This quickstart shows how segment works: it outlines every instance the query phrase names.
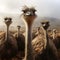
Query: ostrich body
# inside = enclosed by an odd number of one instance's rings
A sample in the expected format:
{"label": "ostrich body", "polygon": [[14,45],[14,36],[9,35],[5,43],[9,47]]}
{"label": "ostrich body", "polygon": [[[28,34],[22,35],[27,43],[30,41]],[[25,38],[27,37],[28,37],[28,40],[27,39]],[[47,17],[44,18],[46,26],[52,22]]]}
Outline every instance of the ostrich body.
{"label": "ostrich body", "polygon": [[56,31],[56,29],[53,29],[53,41],[57,49],[60,49],[60,37]]}
{"label": "ostrich body", "polygon": [[25,59],[23,60],[34,60],[33,53],[32,42],[31,44],[32,38],[31,32],[32,24],[33,22],[36,17],[35,12],[36,10],[33,8],[24,7],[23,11],[22,9],[23,13],[22,16],[24,23],[25,21],[26,29],[26,34],[25,47]]}
{"label": "ostrich body", "polygon": [[7,26],[7,29],[5,41],[3,43],[0,47],[0,56],[3,60],[5,59],[8,60],[6,59],[11,60],[11,58],[15,56],[18,50],[17,43],[15,38],[9,34],[9,27],[12,22],[11,20],[13,20],[11,18],[7,17],[8,18],[4,18],[6,26]]}
{"label": "ostrich body", "polygon": [[[49,38],[52,40],[53,40],[54,43],[57,49],[60,49],[60,35],[59,37],[58,33],[56,29],[54,29],[53,28],[52,33]],[[50,31],[50,33],[51,33],[51,32]]]}

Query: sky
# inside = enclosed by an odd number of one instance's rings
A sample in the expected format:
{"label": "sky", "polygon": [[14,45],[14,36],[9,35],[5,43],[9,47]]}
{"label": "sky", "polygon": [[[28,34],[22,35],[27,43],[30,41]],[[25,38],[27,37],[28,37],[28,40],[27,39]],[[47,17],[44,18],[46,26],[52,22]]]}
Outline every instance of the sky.
{"label": "sky", "polygon": [[60,13],[60,0],[0,0],[0,12],[3,13],[10,13],[17,14],[15,13],[20,14],[21,12],[21,10],[24,5],[30,6],[34,6],[36,8],[37,12],[37,14],[41,16],[46,16],[44,15],[48,16],[59,17]]}
{"label": "sky", "polygon": [[[37,14],[37,18],[40,17],[52,17],[59,18],[60,20],[60,0],[0,0],[0,26],[3,25],[4,25],[3,20],[4,20],[3,17],[8,16],[11,16],[12,17],[14,22],[13,21],[13,25],[18,23],[18,25],[20,21],[18,20],[20,20],[20,16],[22,12],[23,11],[21,11],[23,6],[26,5],[30,7],[31,6],[35,7],[37,11],[36,14]],[[9,15],[9,14],[10,14],[11,15]],[[22,23],[21,22],[21,24],[22,24]]]}

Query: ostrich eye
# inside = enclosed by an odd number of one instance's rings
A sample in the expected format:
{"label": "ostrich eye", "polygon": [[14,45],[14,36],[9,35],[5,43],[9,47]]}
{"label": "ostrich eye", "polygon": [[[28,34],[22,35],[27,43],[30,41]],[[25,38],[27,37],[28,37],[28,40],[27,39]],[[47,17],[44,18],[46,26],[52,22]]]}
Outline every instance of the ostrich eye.
{"label": "ostrich eye", "polygon": [[50,25],[48,21],[46,24],[49,25]]}
{"label": "ostrich eye", "polygon": [[24,10],[23,10],[24,13],[28,12]]}
{"label": "ostrich eye", "polygon": [[21,10],[25,13],[29,11],[29,10],[30,9]]}
{"label": "ostrich eye", "polygon": [[34,14],[36,10],[32,10],[33,12]]}
{"label": "ostrich eye", "polygon": [[32,12],[35,13],[35,11]]}
{"label": "ostrich eye", "polygon": [[11,18],[8,19],[11,20]]}
{"label": "ostrich eye", "polygon": [[48,22],[45,24],[49,24],[49,22]]}
{"label": "ostrich eye", "polygon": [[42,22],[42,24],[46,24],[44,23]]}
{"label": "ostrich eye", "polygon": [[7,20],[7,18],[4,19]]}

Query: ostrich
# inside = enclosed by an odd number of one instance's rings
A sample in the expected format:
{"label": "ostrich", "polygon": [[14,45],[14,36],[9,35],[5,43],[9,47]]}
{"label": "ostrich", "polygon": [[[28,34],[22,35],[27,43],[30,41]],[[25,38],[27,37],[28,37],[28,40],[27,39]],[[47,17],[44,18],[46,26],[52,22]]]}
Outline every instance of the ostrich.
{"label": "ostrich", "polygon": [[53,28],[52,33],[50,32],[52,34],[48,37],[52,40],[53,40],[54,43],[57,49],[60,49],[60,36],[58,34],[56,29],[54,29]]}
{"label": "ostrich", "polygon": [[[41,27],[44,33],[44,38],[45,42],[44,46],[43,50],[44,49],[41,54],[36,55],[35,60],[58,60],[58,55],[57,50],[52,40],[49,40],[47,32],[47,30],[49,26],[49,21],[42,21],[41,23],[42,27]],[[37,48],[36,47],[36,49],[37,49]]]}
{"label": "ostrich", "polygon": [[18,33],[16,38],[18,47],[18,55],[20,55],[16,57],[19,57],[21,60],[24,56],[25,54],[24,50],[25,52],[25,37],[22,35],[20,30],[21,26],[17,26],[18,30]]}
{"label": "ostrich", "polygon": [[11,60],[11,58],[15,56],[17,54],[18,48],[16,39],[11,35],[9,33],[9,27],[12,22],[12,18],[8,17],[7,17],[3,19],[5,20],[4,21],[7,27],[6,37],[4,42],[0,47],[0,56],[2,60],[6,59],[7,60],[7,59],[10,60]]}
{"label": "ostrich", "polygon": [[56,29],[53,29],[53,39],[55,39],[56,33]]}
{"label": "ostrich", "polygon": [[29,8],[26,6],[21,10],[23,11],[22,15],[21,15],[26,26],[26,34],[25,47],[25,56],[24,60],[34,60],[33,51],[32,45],[31,40],[32,42],[32,36],[31,32],[32,24],[34,20],[36,17],[35,10],[36,12],[35,8],[31,8],[33,7]]}
{"label": "ostrich", "polygon": [[60,37],[56,31],[56,29],[53,29],[53,35],[52,33],[53,37],[53,41],[58,51],[58,54],[60,60]]}
{"label": "ostrich", "polygon": [[53,29],[53,41],[57,49],[59,49],[60,47],[60,36],[57,35],[56,30],[57,29]]}
{"label": "ostrich", "polygon": [[6,38],[7,41],[9,38],[9,27],[12,22],[12,18],[7,18],[7,17],[3,19],[6,21],[4,21],[7,27]]}

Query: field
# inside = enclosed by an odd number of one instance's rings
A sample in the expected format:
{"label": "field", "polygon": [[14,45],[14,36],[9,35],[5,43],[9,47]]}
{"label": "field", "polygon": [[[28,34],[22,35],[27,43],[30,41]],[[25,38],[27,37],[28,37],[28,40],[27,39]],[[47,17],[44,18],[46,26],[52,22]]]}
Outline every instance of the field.
{"label": "field", "polygon": [[[39,43],[38,40],[39,39],[43,40],[41,39],[45,37],[43,37],[44,35],[42,30],[40,30],[40,36],[37,30],[37,28],[33,30],[32,33],[32,40],[34,40],[33,43],[34,47],[36,42]],[[6,32],[2,31],[0,31],[0,47],[3,43],[4,44],[6,37]],[[20,57],[24,55],[24,54],[25,53],[20,51],[19,53],[19,50],[15,57],[12,58],[12,60],[19,60],[20,58],[20,60],[24,57]],[[36,52],[35,54],[38,53],[40,53],[43,48],[42,49],[42,44],[43,44],[42,42],[41,47],[40,49],[39,46],[34,48]],[[19,32],[15,31],[10,31],[10,35],[12,35],[15,39],[18,35],[16,34]],[[52,30],[48,30],[48,34],[49,38],[53,38],[53,35]],[[55,36],[55,38],[60,37],[60,31],[58,29]],[[25,31],[23,30],[21,30],[20,33],[21,34],[25,37]],[[60,48],[57,49],[59,58],[60,58]],[[57,43],[60,44],[60,40],[57,40]],[[35,40],[36,40],[36,41],[35,42]],[[40,43],[41,43],[41,42],[40,41]],[[37,45],[36,44],[36,46],[37,46]]]}

